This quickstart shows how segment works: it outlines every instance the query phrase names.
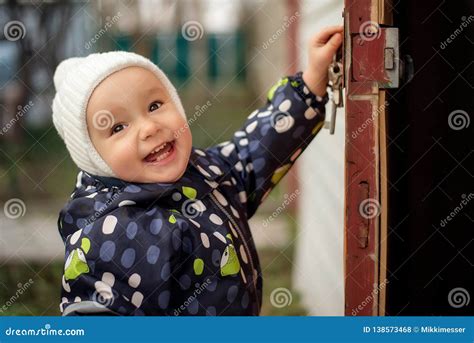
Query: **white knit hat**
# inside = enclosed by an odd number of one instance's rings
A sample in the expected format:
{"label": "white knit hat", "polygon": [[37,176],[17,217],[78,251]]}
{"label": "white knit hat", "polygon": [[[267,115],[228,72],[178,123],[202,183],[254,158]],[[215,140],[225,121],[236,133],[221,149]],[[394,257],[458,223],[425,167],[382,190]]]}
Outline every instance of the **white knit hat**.
{"label": "white knit hat", "polygon": [[113,73],[127,67],[137,66],[145,68],[154,73],[168,92],[179,113],[186,119],[184,110],[176,90],[165,74],[153,63],[148,59],[135,53],[120,51],[111,51],[113,52],[97,53],[91,54],[85,57],[75,57],[64,60],[57,66],[54,76],[54,83],[56,91],[52,106],[52,116],[53,122],[59,134],[63,140],[73,160],[79,168],[89,173],[101,176],[116,176],[94,147],[87,130],[86,114],[87,104],[94,89],[107,77]]}

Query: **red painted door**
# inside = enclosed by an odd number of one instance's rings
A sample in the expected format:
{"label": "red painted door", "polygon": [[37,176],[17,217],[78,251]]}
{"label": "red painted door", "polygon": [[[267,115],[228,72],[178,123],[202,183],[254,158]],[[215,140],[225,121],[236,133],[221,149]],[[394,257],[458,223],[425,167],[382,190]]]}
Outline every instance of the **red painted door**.
{"label": "red painted door", "polygon": [[386,252],[384,238],[386,234],[386,172],[384,124],[385,120],[385,89],[398,87],[397,43],[398,35],[396,29],[391,29],[390,13],[386,11],[388,6],[381,1],[373,0],[345,0],[344,21],[345,30],[344,49],[344,78],[346,93],[346,105],[345,198],[345,315],[384,315],[385,262]]}
{"label": "red painted door", "polygon": [[472,0],[458,0],[455,5],[442,0],[403,0],[392,2],[385,0],[345,0],[344,70],[346,95],[345,220],[345,315],[473,315],[474,307],[471,298],[474,293],[474,279],[472,253],[474,238],[472,227],[473,172],[472,101],[474,54],[472,39],[474,17],[466,14],[472,12]]}

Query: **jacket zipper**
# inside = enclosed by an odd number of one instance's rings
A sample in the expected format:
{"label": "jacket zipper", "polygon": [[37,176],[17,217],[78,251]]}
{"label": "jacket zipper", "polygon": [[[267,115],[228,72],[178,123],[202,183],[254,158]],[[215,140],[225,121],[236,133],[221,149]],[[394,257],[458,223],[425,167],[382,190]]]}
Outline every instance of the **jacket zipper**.
{"label": "jacket zipper", "polygon": [[220,204],[212,193],[209,193],[210,196],[215,205],[224,213],[234,226],[238,232],[240,236],[247,254],[249,258],[251,269],[251,275],[253,287],[257,303],[259,314],[260,312],[260,302],[256,286],[256,280],[254,280],[254,270],[256,270],[254,267],[253,260],[253,256],[251,253],[244,236],[241,231],[239,226],[235,221],[232,216],[229,215],[229,214],[221,204]]}

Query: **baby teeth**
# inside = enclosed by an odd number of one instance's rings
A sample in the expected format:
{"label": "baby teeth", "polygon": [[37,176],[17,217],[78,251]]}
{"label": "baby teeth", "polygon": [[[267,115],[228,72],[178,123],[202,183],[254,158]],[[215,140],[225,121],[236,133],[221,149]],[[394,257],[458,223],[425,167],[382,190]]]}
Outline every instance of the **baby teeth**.
{"label": "baby teeth", "polygon": [[164,144],[153,151],[152,152],[152,153],[156,153],[163,149],[168,143],[167,142],[165,143]]}
{"label": "baby teeth", "polygon": [[167,157],[170,153],[171,152],[168,152],[164,153],[158,157],[157,158],[155,161],[156,162],[162,160]]}
{"label": "baby teeth", "polygon": [[170,155],[171,151],[164,152],[160,154],[158,154],[158,153],[172,143],[167,142],[165,143],[151,152],[150,154],[155,154],[157,155],[153,161],[151,161],[149,162],[155,163],[160,161],[166,158]]}

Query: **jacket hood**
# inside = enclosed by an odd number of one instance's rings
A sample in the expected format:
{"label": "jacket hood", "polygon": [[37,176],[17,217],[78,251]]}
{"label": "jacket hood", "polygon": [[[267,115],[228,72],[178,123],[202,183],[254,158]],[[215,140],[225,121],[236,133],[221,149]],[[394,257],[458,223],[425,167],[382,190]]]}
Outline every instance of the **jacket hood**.
{"label": "jacket hood", "polygon": [[[137,183],[129,182],[113,177],[106,177],[93,175],[81,170],[78,174],[74,190],[69,200],[60,212],[58,223],[59,231],[64,243],[68,236],[79,230],[90,226],[98,219],[106,215],[118,207],[127,206],[146,211],[154,211],[154,207],[159,206],[165,208],[178,210],[186,199],[188,188],[182,186],[192,184],[201,198],[217,187],[219,181],[225,174],[222,165],[222,161],[219,162],[202,150],[192,147],[189,161],[185,172],[179,180],[173,183]],[[89,201],[92,197],[94,202]]]}

